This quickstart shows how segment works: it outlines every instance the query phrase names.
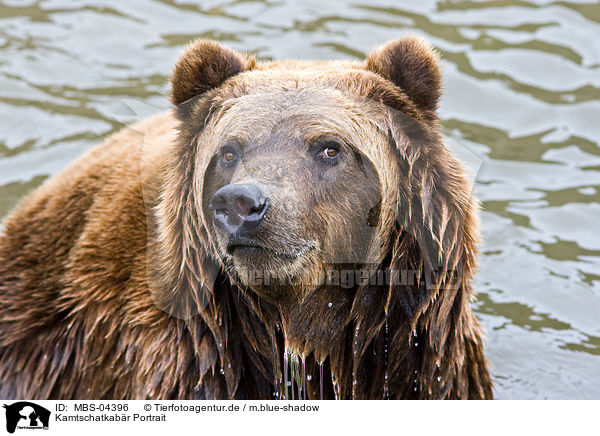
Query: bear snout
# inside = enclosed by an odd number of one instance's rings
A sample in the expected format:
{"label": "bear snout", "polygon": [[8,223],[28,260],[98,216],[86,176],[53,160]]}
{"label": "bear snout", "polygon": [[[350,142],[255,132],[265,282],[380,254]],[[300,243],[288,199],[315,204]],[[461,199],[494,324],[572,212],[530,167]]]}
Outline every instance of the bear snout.
{"label": "bear snout", "polygon": [[264,218],[269,206],[269,199],[265,197],[257,186],[252,184],[229,184],[219,189],[212,197],[209,204],[209,209],[213,211],[213,220],[216,226],[230,235],[246,232],[258,226]]}

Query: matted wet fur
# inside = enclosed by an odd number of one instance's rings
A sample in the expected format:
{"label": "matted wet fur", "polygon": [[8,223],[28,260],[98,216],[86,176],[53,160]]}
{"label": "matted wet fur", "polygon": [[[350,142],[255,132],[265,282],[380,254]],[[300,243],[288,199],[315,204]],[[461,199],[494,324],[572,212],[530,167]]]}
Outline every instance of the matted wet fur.
{"label": "matted wet fur", "polygon": [[[0,398],[70,399],[215,398],[265,399],[286,397],[399,399],[492,398],[492,384],[482,346],[482,331],[470,308],[478,239],[477,205],[462,167],[442,145],[436,113],[441,84],[437,57],[423,41],[410,37],[388,43],[368,56],[365,62],[324,62],[290,61],[262,63],[209,41],[191,43],[178,62],[172,77],[173,114],[162,114],[118,132],[30,195],[5,221],[0,240]],[[278,185],[263,228],[271,231],[256,262],[275,275],[273,283],[254,283],[243,273],[253,259],[229,252],[206,207],[211,194],[225,183],[252,178],[266,185],[276,177]],[[344,139],[345,160],[333,171],[313,162],[303,151],[333,132]],[[223,138],[231,134],[259,157],[234,172],[214,163]],[[367,280],[318,284],[317,275],[334,272],[338,278],[357,270],[366,272]],[[296,207],[286,209],[274,200],[290,197]]]}

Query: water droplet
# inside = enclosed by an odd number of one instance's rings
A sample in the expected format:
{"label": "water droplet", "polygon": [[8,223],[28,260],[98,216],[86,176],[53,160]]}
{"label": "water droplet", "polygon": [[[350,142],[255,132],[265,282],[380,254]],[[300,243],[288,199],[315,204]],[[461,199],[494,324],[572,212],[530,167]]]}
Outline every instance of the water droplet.
{"label": "water droplet", "polygon": [[289,398],[289,393],[288,388],[291,384],[292,383],[288,381],[289,361],[289,355],[288,350],[284,351],[284,366],[283,371],[284,375],[285,397],[284,397],[287,401]]}
{"label": "water droplet", "polygon": [[[290,367],[291,373],[291,383],[295,380],[296,376],[295,375],[296,363],[295,355],[291,355],[291,363]],[[292,385],[291,392],[292,396],[292,400],[295,400],[295,391]]]}
{"label": "water droplet", "polygon": [[291,386],[292,382],[291,384],[291,381],[288,381],[286,384],[286,386]]}
{"label": "water droplet", "polygon": [[[300,400],[302,399],[302,394],[303,380],[301,377],[299,357],[297,354],[292,354],[291,359],[291,378],[292,382],[296,381],[297,391],[297,399]],[[292,387],[292,399],[294,399],[294,391]]]}
{"label": "water droplet", "polygon": [[198,385],[194,387],[194,389],[196,392],[200,391],[200,385],[199,387]]}
{"label": "water droplet", "polygon": [[226,374],[225,373],[223,368],[220,369],[220,374],[222,375]]}
{"label": "water droplet", "polygon": [[312,375],[308,374],[310,375],[307,375],[307,380],[310,381],[312,380]]}
{"label": "water droplet", "polygon": [[301,383],[303,394],[303,399],[305,400],[307,399],[307,395],[306,380],[307,380],[306,375],[305,360],[305,356],[301,356],[302,372],[302,385]]}
{"label": "water droplet", "polygon": [[384,346],[384,365],[385,369],[384,374],[383,399],[389,399],[390,397],[389,393],[388,376],[388,367],[389,363],[388,358],[389,331],[389,325],[387,316],[388,315],[386,311],[385,325]]}
{"label": "water droplet", "polygon": [[320,377],[320,399],[323,400],[323,363],[319,363]]}
{"label": "water droplet", "polygon": [[415,393],[417,391],[417,387],[415,387],[414,389]]}
{"label": "water droplet", "polygon": [[228,367],[229,368],[231,368],[231,364],[229,362]]}
{"label": "water droplet", "polygon": [[340,387],[336,380],[333,377],[332,379],[334,390],[334,396],[335,400],[339,400],[340,398]]}
{"label": "water droplet", "polygon": [[272,344],[273,357],[274,381],[274,388],[277,395],[278,400],[282,394],[282,382],[281,384],[282,376],[281,369],[279,359],[279,353],[277,345],[275,341]]}
{"label": "water droplet", "polygon": [[333,304],[331,303],[333,302],[329,302],[328,305],[329,308],[331,308]]}
{"label": "water droplet", "polygon": [[438,376],[437,379],[438,382],[441,382],[441,376]]}
{"label": "water droplet", "polygon": [[415,343],[415,347],[418,347],[418,343]]}
{"label": "water droplet", "polygon": [[417,374],[418,374],[418,370],[415,370],[414,373]]}

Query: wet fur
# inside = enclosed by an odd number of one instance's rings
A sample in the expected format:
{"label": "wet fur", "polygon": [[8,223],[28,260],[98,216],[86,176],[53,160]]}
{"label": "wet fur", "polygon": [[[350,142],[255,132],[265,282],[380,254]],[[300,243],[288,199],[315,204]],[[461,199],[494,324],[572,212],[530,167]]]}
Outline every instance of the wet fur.
{"label": "wet fur", "polygon": [[[0,237],[0,398],[271,398],[286,391],[280,384],[285,360],[304,361],[308,398],[320,398],[320,361],[324,369],[324,398],[396,398],[401,399],[492,398],[492,384],[482,346],[482,331],[470,308],[478,242],[477,206],[461,166],[442,146],[435,112],[441,89],[436,55],[419,39],[407,38],[389,43],[371,54],[365,62],[315,62],[293,61],[261,63],[211,42],[199,41],[188,48],[176,66],[171,83],[175,115],[162,114],[117,133],[32,194],[4,221],[5,228]],[[377,131],[377,138],[360,150],[374,166],[380,179],[382,196],[371,217],[375,233],[369,256],[371,269],[413,271],[416,281],[383,286],[356,286],[348,289],[326,286],[288,290],[288,298],[275,302],[246,287],[220,254],[202,210],[203,197],[197,169],[206,167],[209,156],[198,139],[210,134],[224,108],[233,97],[262,92],[268,95],[273,86],[311,86],[315,83],[324,91],[352,101],[357,113],[348,120],[348,133],[358,144],[367,132]],[[340,222],[341,209],[317,211],[325,222]],[[293,271],[309,279],[315,269]],[[345,231],[339,224],[332,234]]]}

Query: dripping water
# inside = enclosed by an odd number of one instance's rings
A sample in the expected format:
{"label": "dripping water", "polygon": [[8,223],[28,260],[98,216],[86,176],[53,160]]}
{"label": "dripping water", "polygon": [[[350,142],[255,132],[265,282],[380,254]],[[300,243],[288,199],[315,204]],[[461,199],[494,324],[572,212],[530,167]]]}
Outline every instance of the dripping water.
{"label": "dripping water", "polygon": [[418,382],[417,378],[418,374],[418,370],[416,370],[414,371],[415,377],[413,381],[414,385],[414,389],[412,389],[416,392],[418,389]]}
{"label": "dripping water", "polygon": [[294,361],[295,363],[295,370],[297,383],[298,395],[298,400],[302,400],[302,383],[300,369],[300,365],[298,356],[297,355]]}
{"label": "dripping water", "polygon": [[323,363],[321,362],[319,363],[320,379],[320,399],[323,400]]}
{"label": "dripping water", "polygon": [[283,367],[284,385],[285,395],[284,399],[287,400],[289,399],[288,386],[288,381],[289,361],[289,356],[287,351],[288,350],[284,351],[284,369]]}
{"label": "dripping water", "polygon": [[388,377],[389,379],[388,370],[388,357],[389,335],[389,328],[388,319],[386,313],[385,327],[384,334],[385,332],[384,339],[384,363],[385,367],[384,378],[384,386],[383,399],[389,399],[389,384]]}
{"label": "dripping water", "polygon": [[274,395],[276,399],[280,399],[282,395],[282,389],[281,385],[282,379],[281,381],[282,376],[280,368],[280,364],[279,360],[277,344],[276,343],[276,339],[273,339],[273,345],[272,349],[273,353],[273,362],[274,384]]}
{"label": "dripping water", "polygon": [[336,379],[332,377],[333,387],[335,400],[339,400],[340,398],[340,387]]}
{"label": "dripping water", "polygon": [[305,362],[305,358],[304,355],[301,359],[302,365],[302,387],[304,395],[303,399],[306,400],[307,400],[306,375]]}
{"label": "dripping water", "polygon": [[298,400],[302,400],[302,382],[301,378],[300,367],[299,359],[300,358],[296,357],[295,362],[296,369],[295,369],[297,385],[298,393],[297,391],[298,396]]}
{"label": "dripping water", "polygon": [[358,349],[359,326],[357,325],[355,329],[354,341],[353,352],[353,359],[352,382],[352,399],[356,399],[357,379],[356,372],[356,368],[358,365],[357,361],[358,357],[357,355]]}
{"label": "dripping water", "polygon": [[295,364],[296,362],[294,354],[290,355],[291,359],[290,370],[291,368],[290,387],[292,398],[292,400],[295,400],[295,392],[294,388],[295,374]]}

